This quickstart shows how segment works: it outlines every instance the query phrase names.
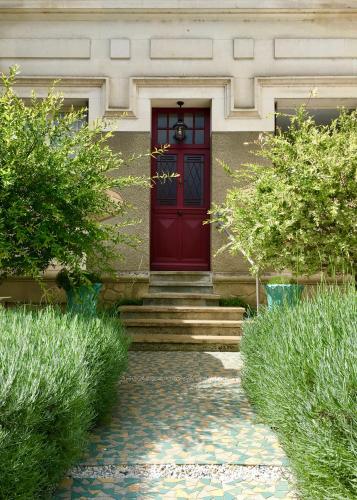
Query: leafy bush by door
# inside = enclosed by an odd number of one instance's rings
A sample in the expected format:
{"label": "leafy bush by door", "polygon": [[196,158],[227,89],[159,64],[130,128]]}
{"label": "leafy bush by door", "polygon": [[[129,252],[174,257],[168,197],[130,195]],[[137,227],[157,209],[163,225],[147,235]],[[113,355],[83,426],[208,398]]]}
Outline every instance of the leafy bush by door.
{"label": "leafy bush by door", "polygon": [[223,165],[232,177],[233,185],[222,204],[213,206],[213,222],[217,222],[231,234],[227,246],[233,254],[243,251],[244,255],[253,262],[252,271],[262,273],[268,269],[276,271],[290,270],[297,275],[311,275],[321,271],[331,274],[340,273],[352,273],[356,271],[357,255],[357,111],[348,112],[344,109],[331,124],[323,126],[317,125],[305,108],[301,107],[290,118],[290,128],[286,131],[278,130],[276,134],[262,134],[257,144],[256,155],[264,161],[255,165],[244,165],[242,169],[231,170],[229,166]]}
{"label": "leafy bush by door", "polygon": [[[13,67],[9,76],[2,75],[3,91],[0,95],[0,270],[1,276],[22,275],[38,278],[53,261],[69,270],[80,269],[85,261],[93,260],[98,271],[109,272],[114,260],[118,259],[118,248],[123,244],[135,245],[139,239],[126,233],[124,227],[132,223],[127,213],[128,204],[118,196],[109,196],[110,192],[129,186],[150,186],[150,179],[123,172],[125,162],[120,153],[113,153],[107,142],[111,134],[102,132],[102,123],[92,123],[79,128],[74,127],[87,111],[83,110],[63,114],[63,97],[51,89],[43,100],[32,96],[30,106],[16,95],[16,78],[17,68]],[[103,224],[101,219],[120,216],[119,224]]]}

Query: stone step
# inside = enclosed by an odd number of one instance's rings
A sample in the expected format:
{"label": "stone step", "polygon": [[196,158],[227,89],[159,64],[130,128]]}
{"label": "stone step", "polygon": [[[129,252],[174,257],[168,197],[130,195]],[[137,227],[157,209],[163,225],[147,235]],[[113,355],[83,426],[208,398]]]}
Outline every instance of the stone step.
{"label": "stone step", "polygon": [[164,344],[162,343],[177,344],[203,344],[230,345],[239,347],[241,336],[237,335],[190,335],[184,334],[182,335],[153,333],[149,335],[144,333],[131,333],[130,335],[133,343],[157,343]]}
{"label": "stone step", "polygon": [[208,320],[186,319],[127,319],[122,321],[129,335],[136,333],[146,334],[150,336],[154,334],[160,334],[165,336],[170,335],[185,335],[228,336],[240,336],[243,320]]}
{"label": "stone step", "polygon": [[142,296],[144,305],[187,306],[206,306],[210,307],[219,305],[219,300],[220,296],[216,294],[194,293],[149,293]]}
{"label": "stone step", "polygon": [[150,284],[154,285],[156,284],[160,284],[163,282],[174,282],[176,283],[181,281],[186,282],[205,283],[203,284],[212,285],[212,272],[203,271],[205,272],[199,271],[150,271]]}
{"label": "stone step", "polygon": [[199,283],[192,281],[164,281],[154,284],[149,283],[149,293],[204,293],[211,294],[213,291],[213,285],[205,283]]}
{"label": "stone step", "polygon": [[244,312],[244,308],[224,307],[205,307],[183,306],[123,306],[119,308],[122,320],[133,319],[183,319],[222,320],[242,320]]}

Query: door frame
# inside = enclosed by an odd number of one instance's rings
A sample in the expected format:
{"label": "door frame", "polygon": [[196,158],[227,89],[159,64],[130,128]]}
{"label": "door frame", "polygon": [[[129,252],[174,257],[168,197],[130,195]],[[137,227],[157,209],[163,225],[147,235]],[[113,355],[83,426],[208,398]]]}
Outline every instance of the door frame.
{"label": "door frame", "polygon": [[[205,124],[204,128],[205,134],[205,140],[204,144],[176,144],[170,147],[166,153],[177,154],[178,157],[182,155],[182,162],[184,154],[206,153],[208,160],[208,175],[204,182],[205,183],[204,192],[205,198],[207,195],[207,210],[209,210],[211,203],[211,178],[212,174],[211,141],[211,108],[192,107],[178,108],[168,107],[166,108],[160,107],[158,108],[152,108],[151,125],[151,146],[153,151],[156,147],[160,147],[156,140],[158,131],[157,122],[157,115],[161,112],[174,113],[196,112],[201,110],[205,112]],[[155,191],[152,187],[150,199],[150,225],[149,229],[150,237],[150,270],[154,270],[152,262],[153,260],[153,222],[155,197]],[[208,259],[206,272],[211,270],[211,226],[207,225],[208,234],[207,243],[208,247],[207,252]],[[156,159],[151,157],[151,175],[156,174],[155,165]],[[169,270],[185,271],[185,265],[180,267],[178,264],[177,269],[171,269]],[[207,212],[207,219],[209,219],[209,215]],[[191,269],[193,271],[202,269]],[[173,210],[177,210],[176,206]]]}

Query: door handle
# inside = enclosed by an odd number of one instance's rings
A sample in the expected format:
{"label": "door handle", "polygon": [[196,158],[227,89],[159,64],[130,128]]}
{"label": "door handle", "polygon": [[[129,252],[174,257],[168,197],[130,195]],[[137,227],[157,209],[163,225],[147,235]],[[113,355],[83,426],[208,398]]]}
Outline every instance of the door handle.
{"label": "door handle", "polygon": [[184,215],[183,214],[182,211],[178,210],[180,211],[177,211],[177,215],[180,216]]}

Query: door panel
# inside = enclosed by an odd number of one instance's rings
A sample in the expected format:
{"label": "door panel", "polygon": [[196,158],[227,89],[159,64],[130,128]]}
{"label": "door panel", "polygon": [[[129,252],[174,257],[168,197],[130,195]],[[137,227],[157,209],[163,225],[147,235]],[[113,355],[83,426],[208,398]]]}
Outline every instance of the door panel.
{"label": "door panel", "polygon": [[205,263],[209,257],[209,227],[202,224],[202,214],[186,213],[184,217],[182,217],[182,231],[183,239],[182,252],[181,256],[184,261],[194,263],[198,265],[201,265]]}
{"label": "door panel", "polygon": [[[157,179],[152,190],[151,223],[151,270],[210,270],[210,226],[202,223],[208,219],[207,211],[210,205],[210,137],[209,110],[197,109],[168,110],[164,109],[153,110],[153,147],[158,147],[162,144],[170,143],[170,147],[164,155],[152,160],[152,176],[165,174],[170,175],[176,173],[178,177],[171,179]],[[174,140],[175,132],[173,127],[179,118],[183,118],[187,127],[185,138],[182,142],[178,143]]]}
{"label": "door panel", "polygon": [[174,263],[179,259],[180,253],[177,243],[178,238],[181,231],[180,222],[175,213],[161,213],[153,219],[152,236],[155,242],[155,261],[160,267]]}

